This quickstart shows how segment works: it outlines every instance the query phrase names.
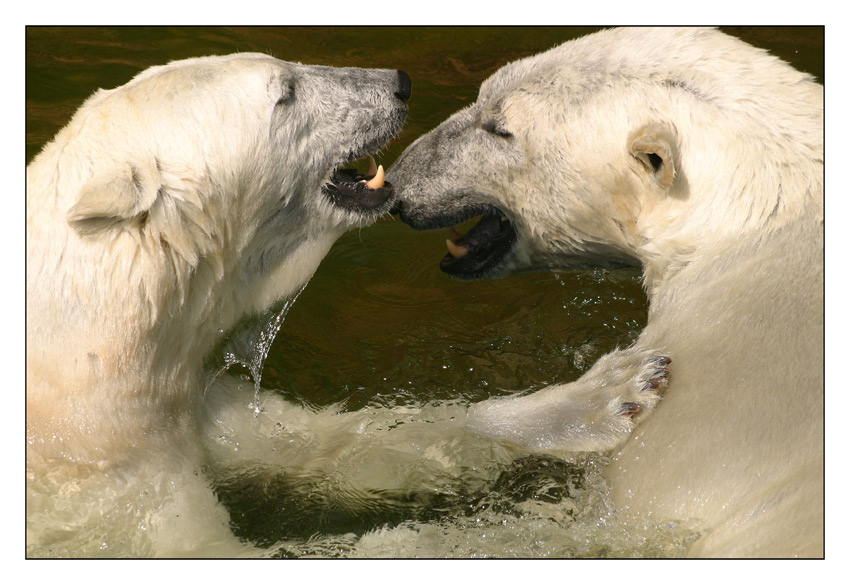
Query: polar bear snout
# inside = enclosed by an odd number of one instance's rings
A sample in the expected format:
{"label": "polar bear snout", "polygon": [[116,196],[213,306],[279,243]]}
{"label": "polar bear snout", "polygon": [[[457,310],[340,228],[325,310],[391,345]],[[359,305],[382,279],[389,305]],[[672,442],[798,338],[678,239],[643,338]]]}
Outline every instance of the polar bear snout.
{"label": "polar bear snout", "polygon": [[[386,181],[384,167],[376,164],[373,155],[399,132],[406,116],[407,110],[406,102],[412,96],[412,83],[408,74],[401,70],[379,72],[383,74],[394,74],[394,87],[387,88],[382,80],[383,92],[391,91],[393,97],[403,103],[391,103],[388,108],[374,108],[371,120],[357,122],[359,126],[371,129],[373,135],[355,136],[352,140],[354,147],[345,157],[349,162],[368,157],[369,168],[363,174],[352,168],[335,168],[327,182],[322,187],[322,192],[335,207],[359,215],[372,216],[388,211],[394,196],[393,185]],[[359,139],[366,143],[362,146],[357,146]]]}

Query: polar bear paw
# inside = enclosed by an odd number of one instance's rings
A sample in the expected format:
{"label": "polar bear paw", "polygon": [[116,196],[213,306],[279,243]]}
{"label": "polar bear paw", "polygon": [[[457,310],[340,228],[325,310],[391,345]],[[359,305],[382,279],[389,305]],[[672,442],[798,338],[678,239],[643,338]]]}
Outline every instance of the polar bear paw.
{"label": "polar bear paw", "polygon": [[477,434],[502,439],[534,450],[582,452],[594,451],[605,452],[619,447],[631,434],[641,419],[651,413],[660,400],[661,391],[668,385],[670,359],[657,350],[629,348],[615,351],[600,358],[594,366],[579,379],[568,384],[551,386],[530,394],[503,398],[493,398],[473,405],[469,408],[466,424],[468,429]]}
{"label": "polar bear paw", "polygon": [[[669,357],[663,356],[653,356],[646,360],[644,369],[638,378],[639,392],[646,392],[657,393],[665,389],[668,383],[669,374],[668,365],[673,362]],[[643,409],[640,402],[623,402],[620,407],[618,414],[631,418]]]}

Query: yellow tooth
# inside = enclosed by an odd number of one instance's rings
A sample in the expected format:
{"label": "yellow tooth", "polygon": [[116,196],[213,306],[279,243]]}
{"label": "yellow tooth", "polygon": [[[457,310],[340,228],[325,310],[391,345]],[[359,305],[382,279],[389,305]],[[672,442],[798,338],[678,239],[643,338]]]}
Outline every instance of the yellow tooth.
{"label": "yellow tooth", "polygon": [[379,165],[377,169],[373,178],[366,183],[367,187],[371,189],[376,189],[380,188],[384,186],[384,179],[385,173],[382,165]]}
{"label": "yellow tooth", "polygon": [[454,227],[450,227],[448,231],[450,239],[454,242],[458,241],[461,237],[461,236]]}
{"label": "yellow tooth", "polygon": [[462,244],[459,245],[454,243],[451,239],[447,239],[446,242],[448,249],[449,253],[456,259],[460,258],[464,256],[468,253],[468,247]]}
{"label": "yellow tooth", "polygon": [[376,174],[377,172],[377,166],[375,160],[373,156],[369,156],[369,164],[367,172],[365,173],[367,176],[371,176]]}

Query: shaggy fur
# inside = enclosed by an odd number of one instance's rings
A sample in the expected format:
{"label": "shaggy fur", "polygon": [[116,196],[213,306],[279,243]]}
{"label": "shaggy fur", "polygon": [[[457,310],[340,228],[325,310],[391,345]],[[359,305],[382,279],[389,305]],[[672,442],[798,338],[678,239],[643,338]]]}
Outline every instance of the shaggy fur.
{"label": "shaggy fur", "polygon": [[205,405],[203,359],[242,316],[263,310],[301,290],[337,237],[354,226],[368,225],[392,206],[391,187],[369,190],[367,203],[326,192],[337,166],[374,153],[402,128],[410,95],[410,79],[399,71],[326,68],[289,64],[258,53],[180,61],[147,70],[119,89],[96,92],[27,168],[27,391],[28,553],[34,555],[196,555],[234,554],[248,550],[230,534],[227,516],[203,478],[200,433]]}
{"label": "shaggy fur", "polygon": [[[471,410],[468,429],[542,451],[602,450],[614,453],[607,474],[621,519],[699,518],[705,532],[689,553],[702,556],[823,556],[823,88],[774,57],[715,30],[642,28],[603,31],[505,66],[483,84],[477,101],[419,139],[402,156],[388,175],[398,189],[402,219],[419,229],[447,227],[485,212],[485,221],[454,242],[468,255],[443,259],[444,270],[463,278],[496,277],[525,270],[556,269],[591,262],[640,262],[650,303],[649,322],[634,346],[605,355],[579,380],[522,397],[484,401]],[[656,356],[670,357],[668,389],[661,400],[667,372]]]}

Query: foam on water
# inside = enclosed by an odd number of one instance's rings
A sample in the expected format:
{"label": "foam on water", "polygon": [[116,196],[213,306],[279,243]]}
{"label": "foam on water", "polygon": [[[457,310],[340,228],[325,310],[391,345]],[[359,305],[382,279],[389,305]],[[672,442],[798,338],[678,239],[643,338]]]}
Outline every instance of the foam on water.
{"label": "foam on water", "polygon": [[[628,525],[619,521],[601,472],[608,460],[599,455],[535,455],[465,432],[466,402],[439,401],[418,406],[394,407],[376,403],[349,413],[339,406],[320,409],[301,408],[274,395],[264,395],[261,413],[255,416],[250,408],[217,412],[210,468],[217,495],[229,511],[234,532],[275,556],[341,557],[682,557],[698,535],[697,525],[679,522],[646,522]],[[238,384],[229,391],[239,393]]]}
{"label": "foam on water", "polygon": [[[226,507],[234,534],[276,557],[682,557],[699,534],[696,525],[678,522],[649,522],[627,525],[620,521],[609,499],[602,471],[608,460],[601,456],[563,453],[558,457],[530,453],[468,433],[464,426],[470,397],[459,391],[457,399],[429,398],[401,389],[363,391],[372,396],[364,401],[344,399],[321,407],[305,402],[296,386],[289,392],[260,391],[260,382],[269,347],[293,304],[294,297],[281,308],[243,325],[228,337],[219,353],[224,361],[207,389],[206,466],[218,498]],[[605,349],[584,341],[556,351],[556,360],[572,365],[580,372]],[[512,341],[488,341],[485,350],[497,352],[498,362],[485,355],[475,359],[485,365],[511,361]],[[295,360],[276,370],[271,380],[280,384],[287,375],[302,375]],[[381,337],[382,320],[369,317],[374,343],[392,344],[392,338]],[[329,353],[327,359],[346,358],[344,338],[325,340],[340,353]],[[282,336],[281,356],[304,350],[288,336]],[[236,363],[247,369],[251,376],[231,377],[224,371]],[[351,299],[369,298],[365,291],[341,292],[337,277],[336,291]],[[541,284],[564,289],[562,279],[540,276]],[[352,305],[348,314],[333,319],[365,320]],[[456,337],[468,335],[462,323],[445,331]],[[442,359],[430,352],[421,358],[437,368]],[[588,308],[568,306],[564,308],[584,316]],[[465,353],[446,340],[452,355]],[[640,323],[629,324],[627,332],[639,331]],[[371,305],[392,306],[385,298]],[[539,354],[524,360],[547,359]]]}
{"label": "foam on water", "polygon": [[[295,297],[278,309],[239,328],[221,344],[218,364],[205,391],[203,424],[200,442],[192,435],[162,437],[162,444],[149,444],[148,457],[134,465],[97,471],[66,484],[69,475],[79,471],[55,469],[40,481],[28,481],[28,529],[39,547],[27,549],[30,556],[130,556],[429,557],[683,557],[698,534],[696,525],[679,522],[622,523],[611,503],[602,473],[607,460],[599,455],[537,455],[469,433],[465,426],[469,402],[466,398],[422,400],[406,392],[375,394],[364,406],[350,407],[343,401],[320,407],[259,387],[272,339],[281,330]],[[252,375],[234,377],[226,370],[238,363]],[[55,498],[58,484],[68,486]]]}

